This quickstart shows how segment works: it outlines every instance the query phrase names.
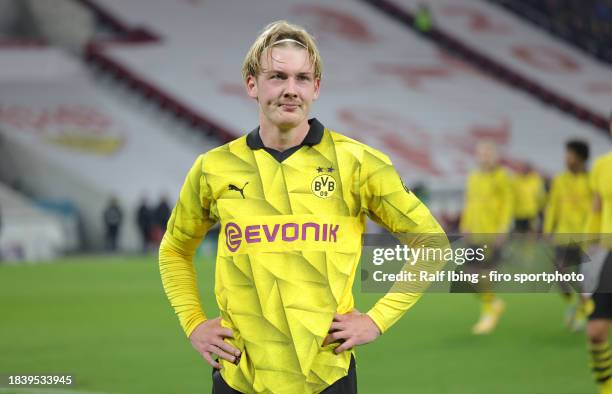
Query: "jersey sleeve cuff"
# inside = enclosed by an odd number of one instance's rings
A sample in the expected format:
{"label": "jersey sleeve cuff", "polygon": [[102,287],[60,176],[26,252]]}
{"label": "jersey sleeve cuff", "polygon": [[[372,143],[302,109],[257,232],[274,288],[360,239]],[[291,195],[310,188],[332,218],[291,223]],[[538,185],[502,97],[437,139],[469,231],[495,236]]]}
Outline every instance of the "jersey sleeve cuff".
{"label": "jersey sleeve cuff", "polygon": [[193,332],[199,325],[207,320],[205,316],[201,314],[188,323],[186,323],[184,327],[184,331],[187,337],[189,338]]}
{"label": "jersey sleeve cuff", "polygon": [[372,309],[366,313],[372,320],[380,331],[381,335],[386,331],[386,328],[383,322],[384,319],[380,315],[376,310]]}

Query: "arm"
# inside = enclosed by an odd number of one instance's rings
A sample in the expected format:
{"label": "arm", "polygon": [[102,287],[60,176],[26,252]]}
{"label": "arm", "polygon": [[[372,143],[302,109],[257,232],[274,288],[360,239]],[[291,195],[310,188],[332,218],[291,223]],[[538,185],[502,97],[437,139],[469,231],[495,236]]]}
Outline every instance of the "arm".
{"label": "arm", "polygon": [[[364,152],[360,181],[360,193],[362,200],[362,209],[375,221],[397,236],[400,242],[406,244],[445,249],[448,248],[448,241],[443,230],[424,204],[411,192],[405,188],[398,174],[387,157],[381,154],[373,154],[369,152]],[[367,313],[379,329],[382,334],[399,320],[403,314],[415,304],[427,288],[426,283],[410,284],[405,288],[397,282],[391,290],[374,305]],[[443,267],[444,262],[423,260],[416,263],[413,268],[435,272]]]}
{"label": "arm", "polygon": [[587,219],[585,226],[585,234],[599,234],[601,231],[601,215],[602,205],[601,196],[599,193],[598,182],[597,182],[599,174],[600,168],[599,161],[595,163],[591,172],[589,175],[589,185],[593,193],[593,197],[592,208]]}
{"label": "arm", "polygon": [[232,337],[231,330],[221,326],[221,318],[207,319],[200,302],[193,260],[194,253],[206,233],[217,220],[211,215],[210,208],[212,195],[204,174],[203,164],[204,158],[200,156],[190,170],[180,193],[179,199],[170,217],[159,251],[159,266],[164,289],[185,333],[189,338],[193,346],[212,367],[220,369],[220,364],[211,357],[213,353],[228,361],[235,362],[240,355],[240,351],[224,341],[225,337]]}
{"label": "arm", "polygon": [[471,190],[470,192],[471,179],[470,175],[466,183],[466,187],[464,195],[464,205],[463,210],[461,214],[459,226],[459,231],[462,233],[470,233],[470,228],[471,218],[472,212],[470,198]]}
{"label": "arm", "polygon": [[500,219],[498,231],[499,234],[506,234],[510,229],[512,223],[514,206],[514,196],[512,190],[512,185],[511,180],[507,173],[502,170],[498,176],[499,188],[501,203]]}
{"label": "arm", "polygon": [[593,196],[592,208],[587,220],[585,227],[585,234],[599,234],[601,230],[601,210],[602,206],[601,197],[598,193],[594,193]]}
{"label": "arm", "polygon": [[553,181],[550,192],[548,202],[545,208],[544,220],[543,227],[543,234],[552,234],[555,228],[556,223],[558,219],[558,181],[556,177]]}
{"label": "arm", "polygon": [[[387,157],[379,153],[366,151],[361,164],[359,190],[362,210],[373,220],[382,225],[397,237],[401,243],[418,246],[448,248],[448,241],[441,227],[426,208],[411,191],[405,188],[400,178]],[[330,333],[323,344],[342,339],[342,344],[335,349],[336,354],[358,345],[366,344],[374,340],[400,319],[402,315],[416,303],[430,283],[416,281],[405,286],[396,282],[387,294],[383,297],[365,314],[355,310],[346,314],[336,314],[330,328]],[[417,269],[433,272],[443,268],[444,262],[421,260],[414,265],[404,267],[408,272]]]}
{"label": "arm", "polygon": [[541,176],[538,176],[538,199],[537,197],[538,203],[538,214],[543,209],[544,209],[547,199],[547,195],[546,190],[544,183],[544,182]]}
{"label": "arm", "polygon": [[159,267],[164,290],[173,308],[186,335],[190,336],[194,329],[207,318],[202,310],[197,287],[195,270],[192,259],[196,249],[208,230],[216,222],[210,216],[209,212],[211,196],[203,171],[203,157],[200,156],[189,171],[180,193],[179,199],[171,215],[166,232],[161,243],[159,253]]}

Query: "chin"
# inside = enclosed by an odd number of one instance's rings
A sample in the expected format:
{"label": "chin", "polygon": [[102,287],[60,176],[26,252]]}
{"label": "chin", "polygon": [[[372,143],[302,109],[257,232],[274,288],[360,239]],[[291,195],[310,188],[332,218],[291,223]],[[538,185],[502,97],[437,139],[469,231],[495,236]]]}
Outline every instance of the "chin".
{"label": "chin", "polygon": [[286,128],[292,128],[298,126],[303,120],[304,122],[304,117],[301,116],[301,114],[283,114],[283,115],[276,117],[275,122],[279,127]]}

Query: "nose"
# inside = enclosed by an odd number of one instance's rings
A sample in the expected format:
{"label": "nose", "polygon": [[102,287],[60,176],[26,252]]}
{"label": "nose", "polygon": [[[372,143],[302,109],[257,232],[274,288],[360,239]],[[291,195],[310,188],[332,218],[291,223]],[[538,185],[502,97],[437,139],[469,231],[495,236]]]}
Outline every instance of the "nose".
{"label": "nose", "polygon": [[287,80],[284,93],[284,97],[289,98],[296,98],[297,96],[297,88],[295,78],[291,77],[290,76]]}

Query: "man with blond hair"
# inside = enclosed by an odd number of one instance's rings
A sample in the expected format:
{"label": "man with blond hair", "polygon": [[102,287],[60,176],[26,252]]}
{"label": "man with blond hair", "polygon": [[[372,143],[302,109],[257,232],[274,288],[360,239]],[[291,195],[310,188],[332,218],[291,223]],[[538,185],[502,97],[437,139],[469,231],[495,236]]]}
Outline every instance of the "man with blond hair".
{"label": "man with blond hair", "polygon": [[[385,295],[365,314],[354,309],[352,287],[361,251],[366,215],[398,234],[419,233],[429,247],[445,239],[443,231],[426,207],[404,186],[387,156],[365,145],[327,129],[316,119],[308,117],[312,103],[319,96],[322,66],[319,54],[313,38],[301,27],[281,21],[267,25],[248,52],[242,70],[247,94],[258,103],[260,125],[248,134],[199,156],[187,176],[160,247],[159,264],[165,291],[191,344],[213,368],[213,393],[355,393],[357,389],[354,347],[371,342],[398,320],[419,298],[421,293],[396,292]],[[201,309],[192,259],[195,250],[211,226],[217,222],[221,225],[216,262],[215,291],[221,317],[208,318]]]}
{"label": "man with blond hair", "polygon": [[[460,222],[460,230],[465,236],[474,249],[487,244],[486,258],[484,263],[472,262],[467,268],[481,274],[490,270],[498,264],[501,249],[512,222],[512,210],[513,198],[510,177],[506,171],[501,167],[497,147],[490,141],[480,141],[476,147],[476,157],[478,164],[478,168],[471,172],[468,177],[465,190],[464,207]],[[472,328],[472,333],[476,335],[489,334],[494,331],[505,308],[505,303],[493,293],[492,285],[483,280],[475,289],[481,301],[481,307],[480,318]]]}

